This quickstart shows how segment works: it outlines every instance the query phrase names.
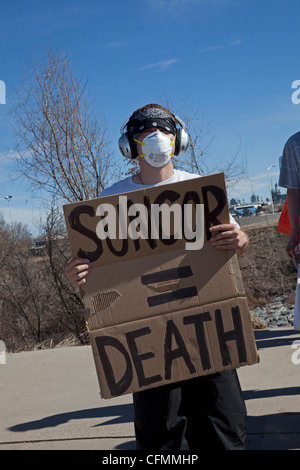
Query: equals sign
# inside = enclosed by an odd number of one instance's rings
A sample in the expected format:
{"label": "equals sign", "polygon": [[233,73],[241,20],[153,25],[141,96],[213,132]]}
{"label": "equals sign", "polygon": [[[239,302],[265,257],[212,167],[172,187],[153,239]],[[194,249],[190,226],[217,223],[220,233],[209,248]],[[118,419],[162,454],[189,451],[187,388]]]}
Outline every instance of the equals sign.
{"label": "equals sign", "polygon": [[[141,281],[143,285],[149,286],[155,283],[165,283],[170,281],[175,280],[186,278],[193,276],[193,273],[190,266],[183,266],[153,273],[141,276]],[[152,296],[147,297],[147,301],[150,308],[151,307],[187,298],[193,297],[198,295],[196,286],[181,288],[160,294]],[[165,284],[165,287],[168,287],[168,284]],[[178,286],[178,282],[174,285]]]}

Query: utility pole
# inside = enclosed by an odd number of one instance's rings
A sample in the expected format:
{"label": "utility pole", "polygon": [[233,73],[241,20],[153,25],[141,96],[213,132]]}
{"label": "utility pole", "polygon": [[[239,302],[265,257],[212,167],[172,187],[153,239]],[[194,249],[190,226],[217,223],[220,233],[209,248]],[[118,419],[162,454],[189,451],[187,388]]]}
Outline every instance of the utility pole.
{"label": "utility pole", "polygon": [[12,220],[11,207],[11,200],[13,196],[11,195],[7,195],[9,196],[5,196],[4,199],[8,200],[9,211],[10,221],[11,227],[13,224]]}
{"label": "utility pole", "polygon": [[267,168],[267,174],[269,189],[271,199],[272,209],[272,213],[274,213],[274,208],[272,192],[271,187],[269,175],[269,171],[272,167],[276,167],[277,166],[273,164],[271,165]]}

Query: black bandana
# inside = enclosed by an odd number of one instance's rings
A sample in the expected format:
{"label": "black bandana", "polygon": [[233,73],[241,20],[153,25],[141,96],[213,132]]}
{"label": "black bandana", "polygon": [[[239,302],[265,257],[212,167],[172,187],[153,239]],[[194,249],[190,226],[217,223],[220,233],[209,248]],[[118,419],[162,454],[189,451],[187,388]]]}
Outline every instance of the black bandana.
{"label": "black bandana", "polygon": [[162,129],[166,130],[174,135],[176,134],[176,125],[174,121],[168,113],[158,108],[148,108],[135,115],[129,121],[127,125],[127,131],[131,133],[131,135],[139,135],[146,130],[150,128],[155,128]]}

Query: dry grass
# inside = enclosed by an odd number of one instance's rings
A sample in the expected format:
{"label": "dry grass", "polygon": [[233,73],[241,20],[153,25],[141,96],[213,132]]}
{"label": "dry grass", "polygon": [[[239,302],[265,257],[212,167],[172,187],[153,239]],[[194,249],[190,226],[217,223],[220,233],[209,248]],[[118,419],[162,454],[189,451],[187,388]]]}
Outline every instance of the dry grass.
{"label": "dry grass", "polygon": [[288,238],[277,232],[277,226],[268,226],[252,229],[246,229],[250,240],[250,244],[248,249],[244,255],[240,257],[240,266],[248,301],[250,307],[259,306],[269,302],[275,295],[285,295],[292,300],[295,293],[297,274],[296,268],[292,260],[286,256],[285,248]]}
{"label": "dry grass", "polygon": [[[288,240],[287,236],[278,233],[277,226],[260,226],[244,228],[250,239],[250,244],[248,249],[244,255],[240,257],[240,264],[241,272],[244,283],[249,308],[260,307],[270,302],[276,296],[286,295],[286,304],[293,305],[295,300],[295,293],[297,277],[297,268],[293,261],[286,255],[285,248]],[[252,312],[251,315],[251,322],[254,329],[261,329],[266,328],[266,324],[261,320],[257,314]]]}

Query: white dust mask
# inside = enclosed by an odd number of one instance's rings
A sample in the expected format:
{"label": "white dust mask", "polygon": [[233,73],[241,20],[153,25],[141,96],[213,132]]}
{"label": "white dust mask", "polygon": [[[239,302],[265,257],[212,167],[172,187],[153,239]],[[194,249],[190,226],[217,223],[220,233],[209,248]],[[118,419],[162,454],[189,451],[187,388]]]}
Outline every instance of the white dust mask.
{"label": "white dust mask", "polygon": [[174,156],[173,151],[173,147],[175,139],[171,141],[169,136],[159,131],[155,131],[150,134],[146,136],[142,142],[135,139],[134,140],[142,145],[143,153],[142,155],[139,155],[139,157],[144,157],[148,164],[154,167],[161,167],[167,164],[170,159]]}

